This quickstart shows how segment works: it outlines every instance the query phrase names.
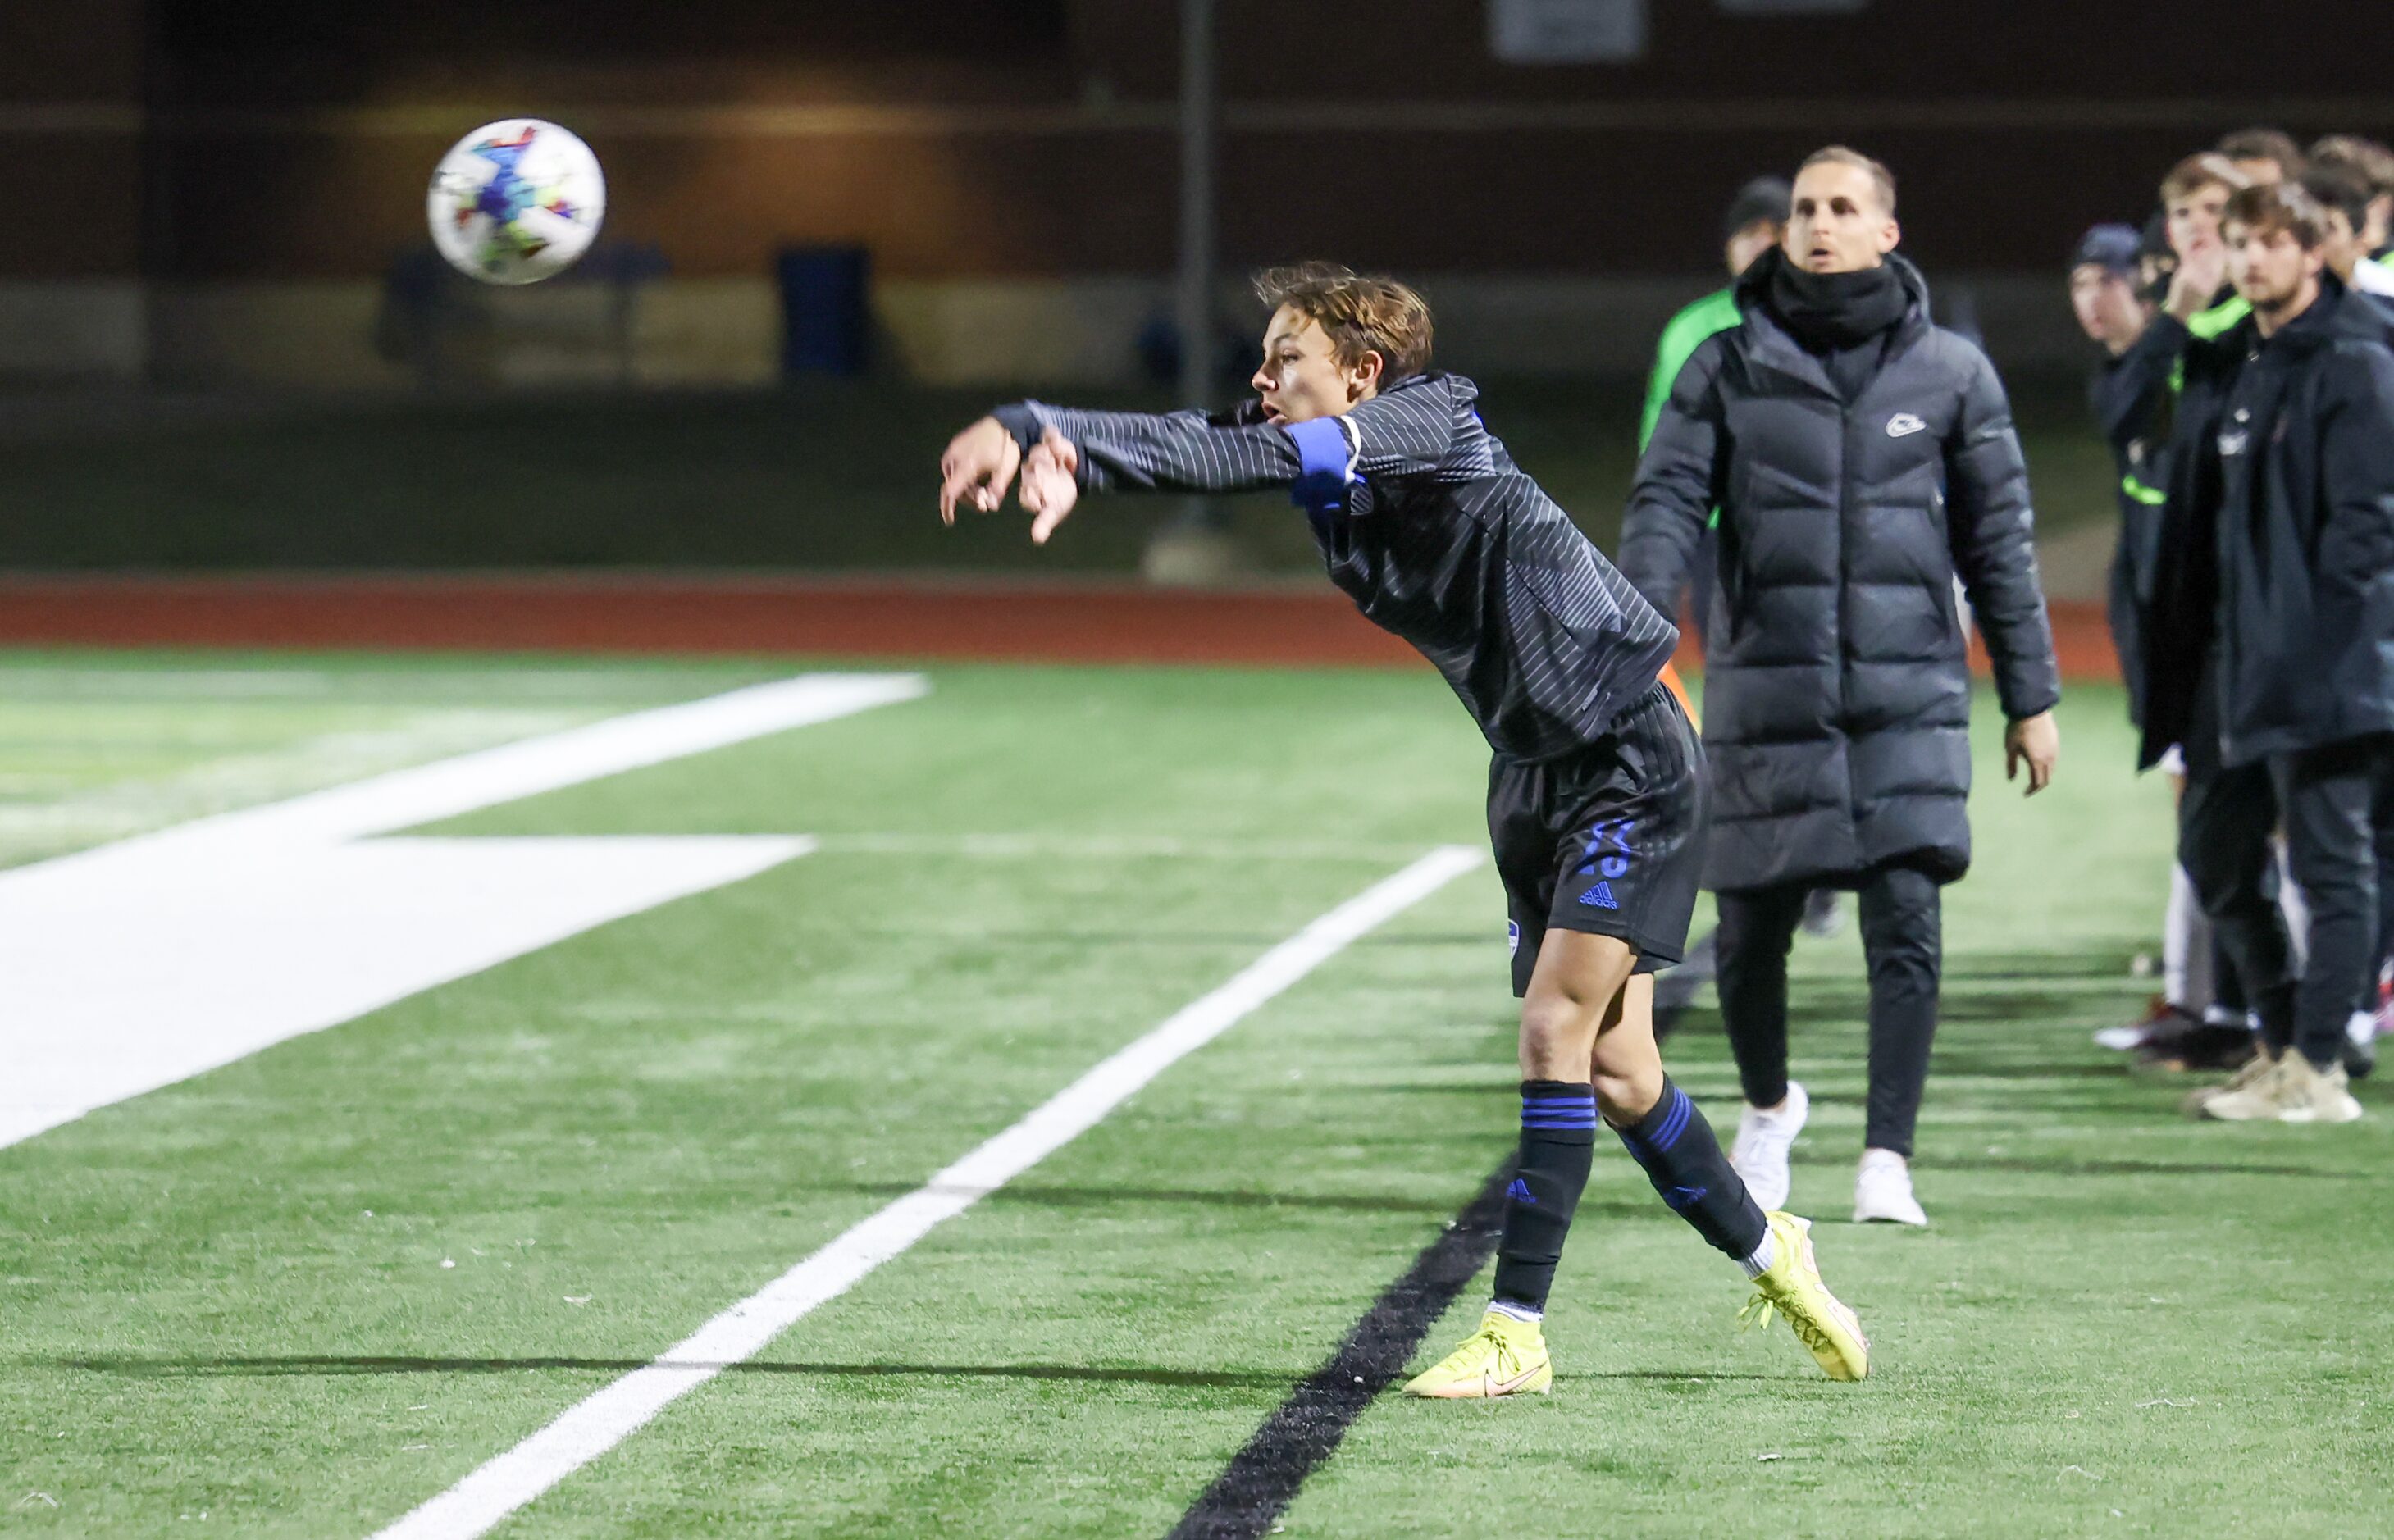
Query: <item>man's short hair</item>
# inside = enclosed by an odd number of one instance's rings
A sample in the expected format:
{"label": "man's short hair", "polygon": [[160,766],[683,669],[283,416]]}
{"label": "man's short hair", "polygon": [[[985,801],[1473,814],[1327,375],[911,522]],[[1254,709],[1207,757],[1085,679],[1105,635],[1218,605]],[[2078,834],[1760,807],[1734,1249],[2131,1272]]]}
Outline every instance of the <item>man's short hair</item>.
{"label": "man's short hair", "polygon": [[2290,235],[2306,250],[2316,250],[2325,236],[2325,213],[2318,200],[2297,181],[2275,184],[2248,186],[2232,194],[2223,214],[2223,228],[2230,223],[2243,226],[2247,231],[2271,237],[2282,232]]}
{"label": "man's short hair", "polygon": [[2165,205],[2186,200],[2207,186],[2216,185],[2232,194],[2251,186],[2252,181],[2225,152],[2204,151],[2187,156],[2171,168],[2161,183],[2160,193]]}
{"label": "man's short hair", "polygon": [[1384,384],[1426,372],[1431,360],[1433,322],[1428,305],[1416,290],[1381,275],[1360,275],[1341,264],[1309,262],[1267,269],[1255,273],[1252,285],[1256,297],[1272,309],[1290,306],[1320,325],[1332,342],[1335,357],[1343,365],[1353,368],[1366,352],[1376,351],[1382,357]]}
{"label": "man's short hair", "polygon": [[2362,180],[2372,197],[2394,195],[2394,150],[2376,140],[2354,135],[2331,135],[2319,139],[2310,147],[2309,157],[2314,167],[2324,166],[2344,170]]}
{"label": "man's short hair", "polygon": [[2325,210],[2342,211],[2351,231],[2359,232],[2366,222],[2373,192],[2361,177],[2344,164],[2314,160],[2296,184]]}
{"label": "man's short hair", "polygon": [[2287,180],[2298,178],[2308,164],[2296,141],[2288,134],[2273,127],[2256,126],[2238,130],[2223,136],[2216,147],[2218,152],[2234,161],[2265,160],[2276,162]]}
{"label": "man's short hair", "polygon": [[1896,208],[1896,182],[1891,171],[1881,162],[1848,147],[1834,143],[1816,151],[1807,157],[1798,167],[1798,177],[1805,170],[1821,164],[1838,164],[1862,171],[1869,176],[1886,212],[1892,217]]}

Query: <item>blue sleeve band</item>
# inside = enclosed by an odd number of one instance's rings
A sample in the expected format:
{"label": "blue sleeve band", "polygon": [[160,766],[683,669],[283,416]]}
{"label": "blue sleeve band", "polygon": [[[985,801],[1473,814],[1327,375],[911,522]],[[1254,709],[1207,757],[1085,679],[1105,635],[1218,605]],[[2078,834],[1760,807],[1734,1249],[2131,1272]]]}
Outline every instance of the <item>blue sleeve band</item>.
{"label": "blue sleeve band", "polygon": [[1040,441],[1044,432],[1032,402],[1021,401],[994,408],[990,415],[1003,426],[1026,454]]}
{"label": "blue sleeve band", "polygon": [[1282,428],[1299,453],[1300,471],[1291,489],[1291,503],[1314,514],[1337,511],[1347,506],[1346,489],[1353,480],[1348,470],[1354,455],[1343,428],[1335,417],[1323,417],[1288,425]]}

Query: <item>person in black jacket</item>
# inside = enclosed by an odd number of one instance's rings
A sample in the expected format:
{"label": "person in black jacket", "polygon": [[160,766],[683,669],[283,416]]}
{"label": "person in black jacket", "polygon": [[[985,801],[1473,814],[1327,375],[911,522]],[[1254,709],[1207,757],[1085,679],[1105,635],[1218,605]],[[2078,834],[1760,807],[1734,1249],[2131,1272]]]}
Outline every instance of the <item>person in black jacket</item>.
{"label": "person in black jacket", "polygon": [[[2086,336],[2105,350],[2089,375],[2089,401],[2114,454],[2120,536],[2110,573],[2107,616],[2124,677],[2136,678],[2138,597],[2164,498],[2153,443],[2138,428],[2146,414],[2133,393],[2123,399],[2121,362],[2150,322],[2152,307],[2136,285],[2142,240],[2137,230],[2122,223],[2090,227],[2072,250],[2068,286],[2074,316]],[[2129,707],[2133,717],[2138,705],[2132,689]]]}
{"label": "person in black jacket", "polygon": [[1717,776],[1704,881],[1720,894],[1720,996],[1747,1103],[1732,1161],[1759,1196],[1788,1191],[1787,1154],[1807,1101],[1787,1077],[1785,957],[1807,888],[1823,884],[1857,888],[1871,981],[1869,1111],[1855,1217],[1925,1224],[1907,1170],[1936,1016],[1941,953],[1940,888],[1967,870],[1970,690],[1965,631],[1953,589],[1958,573],[1994,663],[2012,774],[2026,767],[2032,793],[2048,783],[2058,754],[2058,669],[2033,554],[2027,477],[2002,385],[1978,348],[1930,322],[1926,283],[1896,247],[1893,178],[1869,157],[1832,146],[1800,168],[1785,245],[1757,261],[1739,283],[1743,322],[1703,343],[1682,372],[1639,467],[1624,528],[1622,571],[1651,603],[1675,598],[1710,508],[1719,507],[1719,575],[1707,651],[1703,739]]}
{"label": "person in black jacket", "polygon": [[[2265,764],[2222,759],[2219,670],[2219,458],[2216,451],[2230,396],[2261,340],[2248,303],[2230,282],[2223,219],[2230,204],[2253,185],[2221,155],[2203,154],[2182,160],[2161,184],[2177,264],[2160,310],[2117,366],[2115,390],[2139,402],[2146,415],[2123,415],[2120,430],[2159,434],[2165,443],[2165,499],[2140,600],[2138,673],[2130,685],[2140,704],[2138,770],[2177,761],[2185,777],[2178,799],[2178,852],[2226,964],[2219,981],[2237,985],[2256,1032],[2233,1079],[2188,1097],[2186,1110],[2199,1114],[2209,1099],[2237,1093],[2266,1072],[2292,1039],[2294,1004],[2292,928],[2280,902],[2272,836],[2279,821],[2277,796]],[[2242,1030],[2223,1021],[2205,1030],[2217,1044],[2233,1040]]]}
{"label": "person in black jacket", "polygon": [[[2145,716],[2143,617],[2151,606],[2156,557],[2166,498],[2173,351],[2164,360],[2138,349],[2164,291],[2189,314],[2187,284],[2177,283],[2177,257],[2166,242],[2167,215],[2158,213],[2143,236],[2125,226],[2096,226],[2074,251],[2070,283],[2074,311],[2089,336],[2106,349],[2090,375],[2089,397],[2096,421],[2114,454],[2120,529],[2109,582],[2107,614],[2126,690],[2131,723],[2141,724]],[[2103,1028],[2095,1036],[2101,1046],[2136,1050],[2144,1064],[2181,1070],[2235,1069],[2254,1053],[2246,1003],[2231,959],[2213,933],[2186,866],[2173,864],[2164,921],[2163,989],[2143,1019],[2127,1026]],[[2174,746],[2162,761],[2177,796],[2184,795],[2184,755]],[[2157,283],[2140,283],[2148,258],[2154,267],[2166,259],[2171,277]],[[2197,296],[2204,307],[2224,282],[2224,256],[2218,272]],[[2187,266],[2192,285],[2205,283],[2201,257]],[[2201,231],[2180,229],[2180,238],[2200,245],[2206,238]],[[2191,189],[2185,178],[2173,178],[2182,205]],[[2216,187],[2221,207],[2233,188]],[[2206,240],[2218,244],[2215,219]]]}
{"label": "person in black jacket", "polygon": [[2226,227],[2233,282],[2252,308],[2250,354],[2224,397],[2208,449],[2216,465],[2217,682],[2221,761],[2230,768],[2266,763],[2283,821],[2291,869],[2310,914],[2306,962],[2295,994],[2291,1043],[2244,1086],[2203,1102],[2203,1115],[2227,1121],[2348,1122],[2362,1115],[2341,1060],[2348,1019],[2374,979],[2378,901],[2375,845],[2394,818],[2394,317],[2325,271],[2321,250],[2326,218],[2317,201],[2296,183],[2243,190],[2229,204]]}

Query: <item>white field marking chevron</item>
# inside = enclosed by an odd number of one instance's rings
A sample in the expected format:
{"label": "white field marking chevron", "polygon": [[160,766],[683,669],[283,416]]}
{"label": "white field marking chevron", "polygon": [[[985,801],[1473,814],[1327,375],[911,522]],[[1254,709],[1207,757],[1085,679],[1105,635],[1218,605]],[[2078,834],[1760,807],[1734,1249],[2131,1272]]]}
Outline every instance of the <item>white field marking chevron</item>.
{"label": "white field marking chevron", "polygon": [[814,848],[805,836],[500,838],[373,838],[379,835],[922,695],[928,685],[913,675],[809,675],[612,718],[149,834],[0,874],[0,1148],[110,1104],[173,1083],[645,909],[754,875]]}

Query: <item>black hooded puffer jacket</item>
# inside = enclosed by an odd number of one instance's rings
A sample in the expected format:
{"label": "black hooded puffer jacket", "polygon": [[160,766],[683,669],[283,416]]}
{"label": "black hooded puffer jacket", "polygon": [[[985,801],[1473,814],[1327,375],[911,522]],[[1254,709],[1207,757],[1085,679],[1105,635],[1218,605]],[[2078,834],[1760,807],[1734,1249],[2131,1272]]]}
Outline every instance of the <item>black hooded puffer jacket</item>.
{"label": "black hooded puffer jacket", "polygon": [[1835,884],[1900,860],[1950,881],[1968,867],[1969,700],[1966,636],[1953,590],[1958,573],[1992,656],[2002,709],[2015,720],[2051,709],[2060,694],[2052,638],[2035,561],[2028,478],[2001,381],[1979,348],[1930,322],[1926,283],[1909,261],[1888,257],[1909,297],[1850,399],[1775,316],[1768,299],[1776,251],[1761,257],[1738,283],[1743,323],[1707,340],[1684,366],[1640,465],[1625,520],[1620,568],[1643,596],[1668,614],[1710,508],[1719,507],[1719,574],[1709,631],[1702,717],[1714,788],[1704,885],[1730,890],[1794,882]]}

